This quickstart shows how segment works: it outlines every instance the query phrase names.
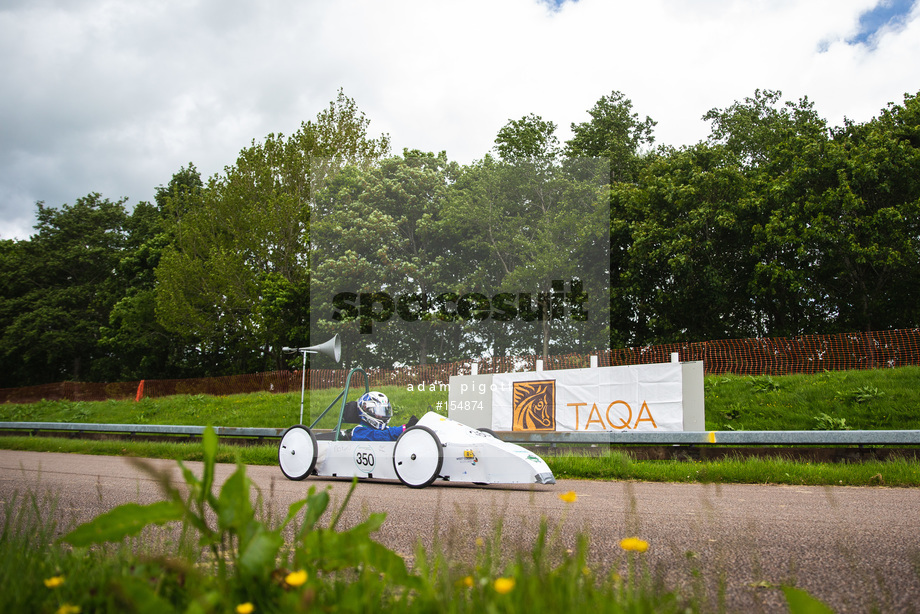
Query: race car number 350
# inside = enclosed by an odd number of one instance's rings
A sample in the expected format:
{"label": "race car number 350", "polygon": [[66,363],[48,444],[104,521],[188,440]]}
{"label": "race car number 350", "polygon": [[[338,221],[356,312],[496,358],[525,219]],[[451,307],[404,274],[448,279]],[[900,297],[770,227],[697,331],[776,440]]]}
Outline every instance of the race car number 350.
{"label": "race car number 350", "polygon": [[375,458],[373,449],[368,446],[363,446],[356,448],[354,458],[355,463],[358,469],[363,472],[369,473],[373,472],[375,465]]}

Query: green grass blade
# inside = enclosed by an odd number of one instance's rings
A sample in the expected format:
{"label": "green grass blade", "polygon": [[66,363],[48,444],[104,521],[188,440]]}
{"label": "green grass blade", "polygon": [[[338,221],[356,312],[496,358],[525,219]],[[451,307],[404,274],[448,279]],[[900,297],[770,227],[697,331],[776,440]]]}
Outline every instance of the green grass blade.
{"label": "green grass blade", "polygon": [[185,513],[184,507],[173,501],[162,501],[147,505],[130,503],[119,506],[78,527],[62,538],[66,542],[76,547],[81,547],[108,542],[117,542],[127,537],[138,533],[150,524],[162,525],[168,522],[181,520]]}
{"label": "green grass blade", "polygon": [[783,587],[783,591],[789,606],[790,614],[833,614],[833,610],[821,601],[810,595],[807,591],[792,587]]}

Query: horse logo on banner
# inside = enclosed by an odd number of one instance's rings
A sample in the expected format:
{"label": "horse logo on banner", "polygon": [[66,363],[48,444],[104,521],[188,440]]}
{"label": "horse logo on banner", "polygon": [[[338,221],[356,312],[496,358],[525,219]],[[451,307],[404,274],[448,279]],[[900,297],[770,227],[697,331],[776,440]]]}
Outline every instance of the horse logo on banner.
{"label": "horse logo on banner", "polygon": [[552,431],[556,430],[555,411],[555,380],[546,380],[544,381],[533,381],[513,382],[512,401],[513,431]]}

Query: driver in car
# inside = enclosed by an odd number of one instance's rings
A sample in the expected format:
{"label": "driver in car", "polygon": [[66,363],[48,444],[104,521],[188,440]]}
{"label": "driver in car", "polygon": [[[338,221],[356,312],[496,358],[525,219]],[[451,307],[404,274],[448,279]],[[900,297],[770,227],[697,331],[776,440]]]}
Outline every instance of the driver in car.
{"label": "driver in car", "polygon": [[358,425],[351,430],[351,441],[394,441],[408,428],[414,425],[419,420],[413,416],[408,423],[404,425],[391,427],[387,426],[392,414],[392,407],[386,395],[376,391],[372,391],[363,395],[357,402],[358,411],[360,418]]}

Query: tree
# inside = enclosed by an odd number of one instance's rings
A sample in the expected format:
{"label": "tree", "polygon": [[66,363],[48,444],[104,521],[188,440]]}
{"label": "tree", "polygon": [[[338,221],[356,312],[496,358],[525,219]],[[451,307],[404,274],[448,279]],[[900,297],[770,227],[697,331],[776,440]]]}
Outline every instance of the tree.
{"label": "tree", "polygon": [[174,240],[173,227],[168,224],[168,211],[188,212],[203,184],[195,165],[190,163],[174,174],[168,184],[156,189],[155,204],[140,201],[126,221],[126,248],[115,272],[124,287],[124,293],[112,308],[107,325],[103,327],[101,343],[108,351],[110,365],[108,369],[126,380],[140,379],[192,377],[204,375],[198,351],[194,350],[194,340],[166,330],[156,319],[155,271],[164,252]]}
{"label": "tree", "polygon": [[167,330],[198,340],[205,351],[222,355],[223,370],[240,371],[282,366],[281,347],[309,340],[308,302],[310,202],[317,185],[321,185],[348,162],[366,164],[388,151],[389,137],[367,138],[368,121],[352,101],[339,91],[338,99],[290,137],[272,134],[242,151],[234,165],[226,168],[222,176],[213,176],[197,194],[192,193],[180,205],[168,198],[175,240],[163,255],[157,270],[156,310],[158,319]]}
{"label": "tree", "polygon": [[32,306],[26,298],[30,284],[29,275],[31,271],[30,245],[28,241],[12,240],[1,240],[0,245],[0,387],[11,387],[44,381],[44,374],[26,364],[20,348],[11,346],[15,339],[7,339],[7,330]]}
{"label": "tree", "polygon": [[755,264],[750,252],[749,212],[745,210],[746,181],[738,169],[727,161],[724,147],[701,145],[667,152],[651,163],[641,176],[640,185],[620,184],[614,188],[613,219],[619,235],[625,230],[625,247],[611,283],[619,341],[623,346],[749,336],[755,332],[757,318],[747,290]]}
{"label": "tree", "polygon": [[[597,324],[607,336],[607,238],[608,214],[602,186],[608,178],[606,160],[601,174],[595,162],[563,160],[555,140],[553,124],[533,115],[506,124],[495,141],[502,160],[488,157],[468,168],[458,182],[459,197],[453,199],[448,217],[459,230],[464,247],[479,258],[474,280],[492,290],[485,295],[503,294],[512,305],[507,323],[500,320],[488,337],[493,347],[482,348],[492,353],[532,351],[547,356],[551,349],[556,352],[572,351],[577,346],[584,350],[607,346],[606,336],[602,341],[571,333],[573,327],[586,328],[585,320],[573,321],[572,314],[584,312],[603,317]],[[552,304],[550,297],[574,296],[580,289],[603,305],[572,307],[566,316],[564,305]],[[602,282],[603,289],[588,290],[588,283]]]}
{"label": "tree", "polygon": [[[317,207],[324,212],[312,225],[311,238],[316,265],[311,285],[311,309],[316,310],[317,326],[329,334],[339,333],[350,350],[350,358],[361,365],[389,367],[395,364],[425,364],[431,359],[444,361],[455,359],[455,346],[446,340],[449,324],[431,315],[432,304],[441,291],[456,290],[467,264],[456,249],[456,233],[443,219],[443,211],[459,166],[448,160],[444,152],[437,154],[405,149],[403,155],[384,159],[376,166],[365,169],[352,167],[339,174],[317,198]],[[332,305],[332,299],[345,291],[353,294],[348,304],[358,307],[359,295],[376,296],[374,304],[366,304],[361,308],[379,315],[379,322],[350,312],[356,309]]]}
{"label": "tree", "polygon": [[920,292],[920,272],[916,266],[920,257],[920,99],[916,96],[905,96],[904,106],[892,104],[877,118],[862,125],[847,121],[844,126],[833,131],[833,138],[813,156],[801,160],[810,177],[804,190],[808,221],[798,227],[801,242],[813,256],[814,266],[809,268],[815,286],[820,288],[832,306],[828,319],[830,329],[836,331],[871,330],[918,326],[920,313],[913,298]]}
{"label": "tree", "polygon": [[827,136],[826,122],[818,116],[812,103],[805,97],[796,102],[788,101],[781,104],[782,91],[756,89],[753,97],[748,97],[742,102],[736,102],[725,109],[711,109],[702,118],[712,123],[712,131],[708,141],[713,144],[721,144],[734,154],[738,163],[747,170],[765,170],[765,166],[775,171],[794,162],[796,152],[811,143]]}
{"label": "tree", "polygon": [[713,132],[708,140],[711,145],[722,145],[749,181],[744,200],[751,230],[751,252],[757,260],[749,286],[749,291],[760,319],[758,334],[789,335],[817,332],[827,320],[830,308],[827,297],[811,278],[816,255],[804,246],[800,229],[809,223],[809,214],[804,208],[805,196],[821,178],[806,161],[819,158],[828,138],[826,122],[820,118],[807,98],[781,103],[781,91],[756,90],[754,95],[723,110],[713,109],[703,117],[713,123]]}
{"label": "tree", "polygon": [[641,121],[638,114],[632,111],[632,102],[619,91],[614,91],[609,95],[602,97],[588,112],[591,117],[589,121],[570,125],[574,137],[566,142],[566,152],[569,157],[594,158],[602,158],[609,161],[611,186],[617,182],[631,182],[636,180],[640,165],[642,148],[654,144],[653,128],[658,123],[647,116]]}
{"label": "tree", "polygon": [[508,162],[539,161],[545,163],[555,160],[560,152],[559,142],[555,134],[557,126],[552,122],[544,120],[540,116],[529,114],[518,120],[511,120],[499,130],[495,140],[495,149],[501,159]]}
{"label": "tree", "polygon": [[124,208],[124,200],[113,202],[95,192],[55,209],[38,202],[36,234],[26,241],[5,244],[4,255],[6,292],[3,301],[4,326],[0,340],[7,369],[3,376],[20,385],[53,382],[68,379],[103,379],[108,376],[99,361],[105,354],[99,343],[101,327],[107,323],[109,312],[124,290],[113,274],[125,249],[127,215]]}

